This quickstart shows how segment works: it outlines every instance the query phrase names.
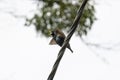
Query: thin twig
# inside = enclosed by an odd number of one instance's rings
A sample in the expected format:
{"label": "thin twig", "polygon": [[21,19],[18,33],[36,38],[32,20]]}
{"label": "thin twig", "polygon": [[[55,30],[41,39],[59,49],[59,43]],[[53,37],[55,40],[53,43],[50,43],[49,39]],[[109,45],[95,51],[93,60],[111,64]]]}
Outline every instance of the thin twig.
{"label": "thin twig", "polygon": [[[107,50],[109,51],[114,50],[119,47],[120,47],[120,42],[112,43],[103,43],[105,44],[99,43],[94,43],[89,41],[89,42],[85,40],[85,39],[80,36],[81,41],[86,45],[92,47],[100,49]],[[78,34],[79,34],[79,33],[78,32]]]}

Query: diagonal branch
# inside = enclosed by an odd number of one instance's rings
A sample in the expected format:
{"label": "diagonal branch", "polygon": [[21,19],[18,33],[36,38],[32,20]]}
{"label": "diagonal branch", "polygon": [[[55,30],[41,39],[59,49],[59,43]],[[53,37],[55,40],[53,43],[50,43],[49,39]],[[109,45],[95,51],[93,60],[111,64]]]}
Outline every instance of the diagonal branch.
{"label": "diagonal branch", "polygon": [[77,14],[72,25],[70,29],[70,31],[64,42],[62,47],[58,54],[57,60],[56,60],[55,64],[54,64],[51,72],[47,80],[53,80],[54,77],[58,67],[63,55],[64,55],[64,53],[69,42],[71,38],[77,27],[79,22],[82,15],[82,13],[86,4],[88,1],[89,0],[84,0],[80,8],[79,9]]}

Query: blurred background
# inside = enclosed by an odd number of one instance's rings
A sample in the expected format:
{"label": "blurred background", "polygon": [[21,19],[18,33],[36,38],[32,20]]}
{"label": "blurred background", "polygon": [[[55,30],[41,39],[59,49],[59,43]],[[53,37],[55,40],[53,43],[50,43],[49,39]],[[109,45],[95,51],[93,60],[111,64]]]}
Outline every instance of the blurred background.
{"label": "blurred background", "polygon": [[[51,41],[51,36],[49,35],[49,31],[58,28],[60,29],[67,35],[70,28],[76,15],[78,9],[81,4],[82,0],[63,0],[59,1],[55,0],[22,0],[24,1],[18,0],[0,0],[0,80],[45,80],[48,76],[57,57],[60,47],[56,45],[49,45],[50,39]],[[120,30],[119,25],[120,27],[119,17],[120,11],[118,10],[120,1],[118,0],[90,0],[86,6],[81,20],[79,25],[75,33],[70,41],[71,46],[74,52],[73,55],[67,48],[61,62],[59,66],[56,74],[54,80],[89,80],[87,79],[94,80],[120,80],[119,73],[120,75],[120,62],[119,64],[120,58]]]}

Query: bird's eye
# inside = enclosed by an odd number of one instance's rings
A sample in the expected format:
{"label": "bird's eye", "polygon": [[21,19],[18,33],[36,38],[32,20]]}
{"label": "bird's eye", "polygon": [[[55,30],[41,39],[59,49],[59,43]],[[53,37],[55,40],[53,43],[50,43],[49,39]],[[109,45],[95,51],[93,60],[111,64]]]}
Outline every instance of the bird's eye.
{"label": "bird's eye", "polygon": [[54,31],[53,32],[52,30],[51,35],[54,35]]}

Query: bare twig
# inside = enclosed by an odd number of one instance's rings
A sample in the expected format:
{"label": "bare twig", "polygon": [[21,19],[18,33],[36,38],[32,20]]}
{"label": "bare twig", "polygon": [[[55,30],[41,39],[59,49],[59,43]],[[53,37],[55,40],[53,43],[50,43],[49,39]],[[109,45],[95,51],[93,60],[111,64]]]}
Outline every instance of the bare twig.
{"label": "bare twig", "polygon": [[97,43],[89,42],[84,39],[81,37],[80,38],[81,40],[85,45],[96,48],[110,51],[113,50],[114,50],[119,47],[120,47],[120,42],[112,43],[107,43],[101,44],[103,43]]}
{"label": "bare twig", "polygon": [[84,0],[80,8],[79,9],[79,10],[76,17],[75,18],[75,19],[72,25],[69,33],[65,40],[61,49],[58,54],[57,60],[56,60],[54,65],[53,66],[52,70],[47,80],[53,80],[54,77],[58,67],[63,55],[64,55],[64,53],[69,42],[71,38],[77,27],[79,22],[82,15],[82,13],[86,4],[88,0]]}

